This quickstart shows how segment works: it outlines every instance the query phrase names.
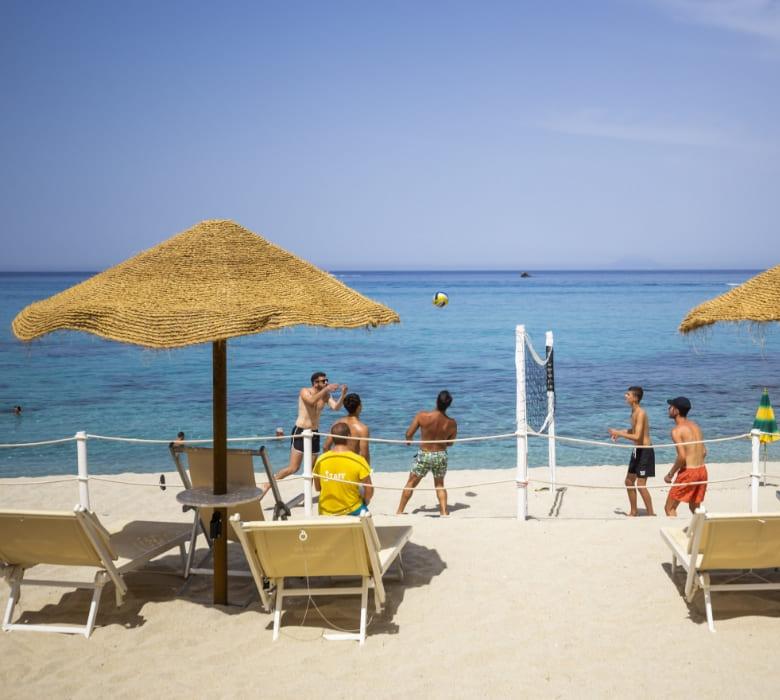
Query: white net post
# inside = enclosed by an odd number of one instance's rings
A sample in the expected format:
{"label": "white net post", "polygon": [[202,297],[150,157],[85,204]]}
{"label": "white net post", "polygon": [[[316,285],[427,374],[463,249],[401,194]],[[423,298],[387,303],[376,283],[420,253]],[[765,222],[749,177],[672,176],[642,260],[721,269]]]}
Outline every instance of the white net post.
{"label": "white net post", "polygon": [[528,446],[526,402],[525,354],[526,350],[525,325],[517,325],[516,330],[516,407],[517,429],[517,468],[516,472],[517,492],[517,520],[525,521],[528,516],[528,497],[527,492],[528,470]]}
{"label": "white net post", "polygon": [[547,406],[549,419],[548,426],[548,457],[550,473],[551,489],[552,496],[555,496],[556,490],[556,454],[555,431],[555,403],[554,380],[553,337],[553,331],[546,331],[547,383]]}

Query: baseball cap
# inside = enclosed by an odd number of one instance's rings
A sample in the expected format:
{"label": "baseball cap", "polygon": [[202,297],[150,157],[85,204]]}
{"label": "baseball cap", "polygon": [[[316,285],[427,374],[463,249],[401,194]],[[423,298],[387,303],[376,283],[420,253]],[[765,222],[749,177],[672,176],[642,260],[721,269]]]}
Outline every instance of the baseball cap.
{"label": "baseball cap", "polygon": [[691,408],[691,403],[689,399],[685,397],[681,396],[672,399],[668,399],[667,402],[669,405],[673,406],[679,410],[688,412]]}

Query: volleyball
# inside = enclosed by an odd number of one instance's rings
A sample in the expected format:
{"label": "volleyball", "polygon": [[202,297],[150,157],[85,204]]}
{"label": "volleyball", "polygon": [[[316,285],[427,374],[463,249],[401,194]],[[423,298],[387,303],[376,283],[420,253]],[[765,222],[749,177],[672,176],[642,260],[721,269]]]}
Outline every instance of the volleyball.
{"label": "volleyball", "polygon": [[447,294],[443,292],[439,291],[434,294],[432,302],[437,307],[441,308],[445,307],[448,303],[449,299]]}

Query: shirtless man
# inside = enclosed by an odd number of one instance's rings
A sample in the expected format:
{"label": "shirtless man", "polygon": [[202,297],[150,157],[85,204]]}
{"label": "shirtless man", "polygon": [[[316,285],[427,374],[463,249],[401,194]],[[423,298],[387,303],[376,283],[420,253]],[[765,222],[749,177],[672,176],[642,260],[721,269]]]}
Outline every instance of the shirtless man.
{"label": "shirtless man", "polygon": [[[351,438],[357,437],[360,438],[367,438],[371,435],[368,426],[359,419],[362,409],[362,403],[359,395],[355,393],[351,393],[346,395],[343,401],[343,406],[346,410],[348,415],[337,420],[334,424],[346,424],[349,428],[351,437],[347,442],[347,449],[361,456],[370,464],[369,443],[367,439],[356,440]],[[329,436],[326,440],[323,449],[324,452],[329,451],[334,443],[333,437]]]}
{"label": "shirtless man", "polygon": [[649,423],[645,410],[639,406],[643,395],[643,389],[638,386],[630,386],[624,395],[625,401],[631,408],[631,426],[630,430],[609,429],[609,433],[613,441],[622,438],[633,441],[636,446],[632,453],[629,463],[628,472],[625,479],[630,507],[629,516],[633,517],[638,515],[636,490],[637,486],[645,506],[647,515],[654,516],[651,496],[646,486],[647,478],[655,476],[655,454],[650,442]]}
{"label": "shirtless man", "polygon": [[[326,374],[322,372],[315,372],[311,377],[311,387],[300,388],[298,400],[298,415],[292,430],[290,457],[289,464],[274,475],[277,480],[282,479],[298,471],[303,459],[303,438],[299,436],[306,428],[315,432],[319,430],[319,422],[320,416],[326,404],[333,410],[340,409],[347,391],[347,385],[329,384]],[[315,461],[320,450],[320,436],[315,434],[312,438],[312,460]],[[340,398],[336,400],[332,398],[331,393],[340,390]],[[270,488],[270,484],[266,483],[262,485],[264,496]]]}
{"label": "shirtless man", "polygon": [[[676,422],[670,433],[676,446],[677,456],[672,468],[664,478],[666,483],[671,483],[676,473],[677,477],[668,495],[664,510],[668,516],[676,516],[679,503],[683,501],[689,504],[690,510],[693,514],[703,501],[706,492],[708,475],[704,462],[707,452],[699,425],[687,418],[692,403],[685,397],[679,397],[667,400],[669,417]],[[691,484],[691,482],[706,482],[701,484]]]}
{"label": "shirtless man", "polygon": [[[402,493],[396,514],[403,514],[414,489],[430,469],[433,475],[441,516],[448,516],[447,493],[444,487],[444,479],[447,469],[447,448],[451,446],[457,434],[457,422],[445,414],[453,399],[449,392],[445,390],[438,394],[435,410],[427,412],[422,411],[417,413],[406,432],[405,437],[408,445],[418,429],[421,429],[422,444],[414,458],[408,480]],[[441,442],[425,442],[427,441],[443,441]]]}

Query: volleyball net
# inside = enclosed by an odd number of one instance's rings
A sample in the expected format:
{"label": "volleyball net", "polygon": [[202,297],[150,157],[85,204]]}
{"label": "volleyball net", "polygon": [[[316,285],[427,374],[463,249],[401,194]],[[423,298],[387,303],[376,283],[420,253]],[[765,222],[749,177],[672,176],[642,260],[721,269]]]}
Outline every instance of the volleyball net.
{"label": "volleyball net", "polygon": [[[545,337],[545,349],[543,358],[536,350],[524,325],[517,325],[515,341],[516,351],[515,356],[517,393],[516,408],[517,432],[517,476],[518,484],[528,484],[528,433],[546,435],[548,439],[548,463],[550,471],[551,491],[555,491],[556,472],[554,355],[552,331],[547,331]],[[527,486],[520,486],[522,493],[518,494],[518,519],[526,519],[528,511]]]}

